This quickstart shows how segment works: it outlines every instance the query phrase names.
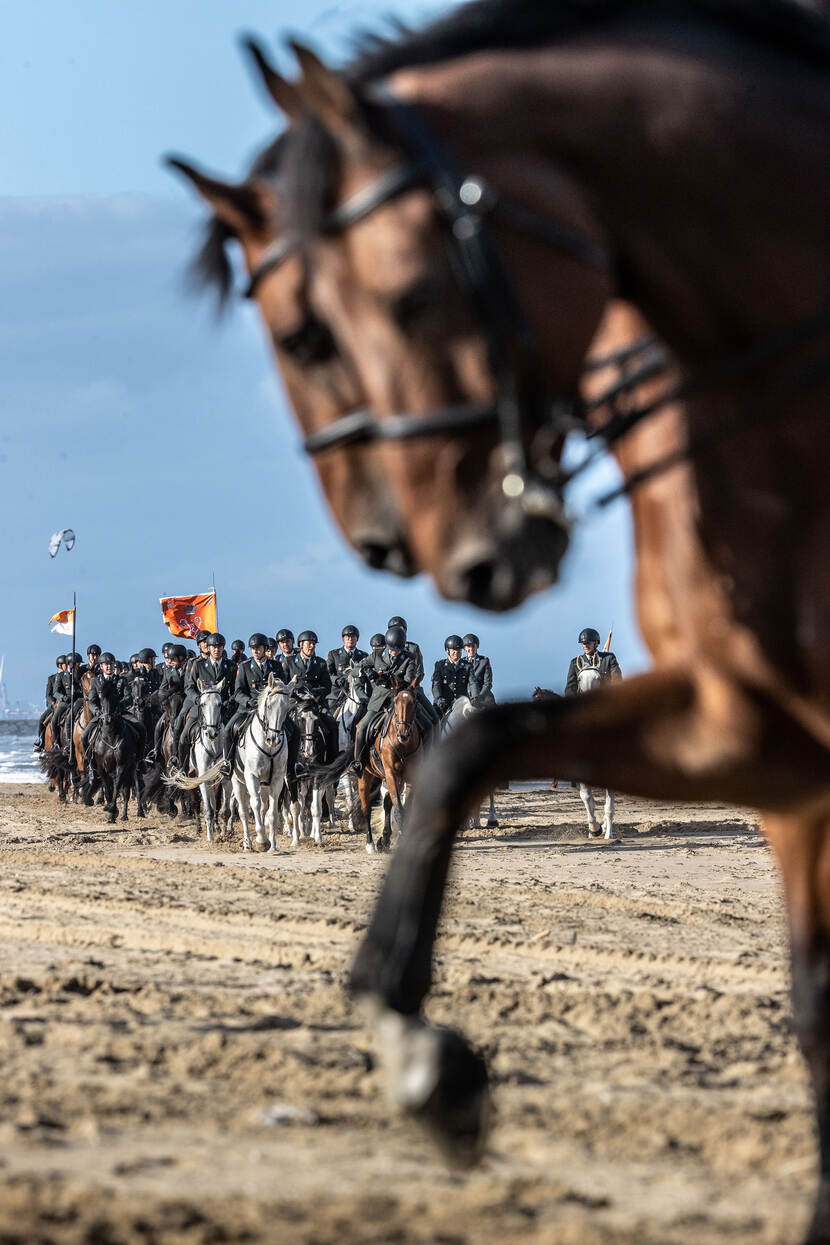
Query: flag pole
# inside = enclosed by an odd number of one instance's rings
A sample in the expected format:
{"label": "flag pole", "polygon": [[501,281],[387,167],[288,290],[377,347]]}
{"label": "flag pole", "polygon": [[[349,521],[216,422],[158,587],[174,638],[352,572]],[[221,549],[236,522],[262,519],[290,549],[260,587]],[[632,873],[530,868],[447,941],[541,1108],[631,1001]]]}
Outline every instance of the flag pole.
{"label": "flag pole", "polygon": [[68,736],[69,742],[68,754],[71,762],[74,725],[74,657],[76,645],[76,592],[73,591],[72,634],[72,655],[70,669],[70,705],[69,728]]}
{"label": "flag pole", "polygon": [[216,618],[216,622],[217,632],[219,629],[218,599],[216,595],[215,574],[213,568],[211,573],[212,577],[212,587],[214,598],[214,606]]}

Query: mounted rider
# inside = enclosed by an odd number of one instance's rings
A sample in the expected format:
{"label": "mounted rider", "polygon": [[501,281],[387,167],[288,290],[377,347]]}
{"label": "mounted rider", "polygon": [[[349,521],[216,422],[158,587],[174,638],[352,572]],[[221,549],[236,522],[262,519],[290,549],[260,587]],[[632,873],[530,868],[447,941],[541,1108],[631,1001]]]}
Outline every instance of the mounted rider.
{"label": "mounted rider", "polygon": [[582,646],[583,654],[572,658],[569,665],[565,689],[565,696],[576,696],[579,692],[579,675],[584,669],[593,668],[598,669],[600,683],[615,681],[622,678],[622,672],[615,654],[609,651],[599,652],[600,634],[595,628],[588,627],[579,632],[578,643]]}
{"label": "mounted rider", "polygon": [[208,634],[207,644],[208,658],[200,657],[193,661],[185,677],[186,700],[176,724],[179,729],[178,735],[174,732],[174,743],[177,748],[181,769],[186,767],[189,744],[190,727],[196,720],[196,709],[201,691],[199,687],[200,681],[203,689],[221,685],[221,700],[223,708],[223,718],[234,689],[236,669],[225,653],[225,637],[220,633]]}
{"label": "mounted rider", "polygon": [[46,707],[39,719],[38,737],[33,747],[34,751],[43,751],[46,725],[53,714],[56,701],[56,684],[59,676],[67,667],[67,655],[59,655],[56,660],[56,671],[50,674],[47,679],[45,694]]}
{"label": "mounted rider", "polygon": [[426,738],[438,722],[439,718],[424,691],[422,685],[425,675],[425,668],[423,655],[420,646],[415,642],[408,639],[408,624],[402,616],[393,616],[387,624],[387,628],[399,627],[403,629],[406,639],[405,649],[412,657],[416,664],[416,681],[413,687],[416,700],[416,720],[423,738]]}
{"label": "mounted rider", "polygon": [[134,673],[145,680],[147,687],[147,694],[150,695],[158,691],[160,684],[160,674],[155,664],[156,660],[156,653],[151,647],[145,647],[138,652],[138,664]]}
{"label": "mounted rider", "polygon": [[360,665],[367,694],[364,695],[365,709],[356,718],[357,727],[355,737],[353,771],[359,775],[362,771],[367,758],[373,729],[393,701],[396,687],[408,687],[414,691],[418,674],[416,659],[406,646],[406,633],[401,626],[393,626],[388,629],[385,636],[385,651],[377,651]]}
{"label": "mounted rider", "polygon": [[179,741],[183,731],[185,722],[192,708],[197,702],[199,693],[196,685],[189,682],[189,677],[197,661],[201,659],[209,660],[210,656],[208,642],[211,636],[211,632],[201,629],[196,636],[198,653],[188,656],[184,669],[184,681],[185,699],[174,724],[173,733],[173,744],[174,750],[178,750]]}
{"label": "mounted rider", "polygon": [[158,701],[162,712],[155,726],[154,739],[154,750],[158,752],[165,721],[165,707],[174,695],[184,696],[186,650],[182,644],[170,643],[165,646],[167,650],[165,657],[167,664],[161,676],[161,680],[158,692]]}
{"label": "mounted rider", "polygon": [[463,638],[462,642],[468,667],[468,678],[467,695],[477,707],[496,703],[492,690],[493,675],[490,658],[479,654],[480,641],[478,636],[473,633],[468,633]]}
{"label": "mounted rider", "polygon": [[83,694],[80,685],[80,678],[83,670],[81,655],[76,652],[67,655],[67,664],[65,669],[59,673],[53,687],[55,702],[52,718],[52,736],[55,747],[59,744],[61,724],[70,706],[70,698],[73,703],[73,714],[77,715],[81,710],[83,702]]}
{"label": "mounted rider", "polygon": [[[326,736],[328,752],[333,755],[337,748],[337,724],[330,711],[327,702],[332,690],[332,680],[325,660],[317,655],[315,651],[319,639],[313,630],[305,630],[298,636],[299,655],[292,659],[293,676],[298,680],[298,692],[306,691],[317,703],[321,726]],[[296,708],[292,713],[292,719],[296,721]]]}
{"label": "mounted rider", "polygon": [[325,661],[333,684],[328,701],[330,711],[334,713],[343,695],[348,669],[357,665],[368,657],[368,653],[358,647],[359,631],[355,625],[349,623],[343,627],[341,634],[342,644],[340,648],[330,650]]}
{"label": "mounted rider", "polygon": [[282,671],[277,662],[266,656],[267,637],[262,633],[253,633],[250,638],[248,644],[252,654],[251,658],[241,663],[237,668],[234,696],[236,711],[225,728],[225,758],[232,767],[234,762],[239,731],[250,714],[256,711],[259,695],[268,682],[269,676],[273,674],[275,678],[284,682]]}
{"label": "mounted rider", "polygon": [[133,681],[116,673],[116,663],[112,652],[100,653],[100,668],[92,679],[87,699],[87,703],[90,713],[90,720],[82,731],[81,744],[84,752],[88,753],[92,735],[97,726],[101,711],[103,690],[105,686],[113,686],[124,716],[131,716],[133,721],[138,721],[129,711],[132,705],[131,685]]}
{"label": "mounted rider", "polygon": [[231,649],[231,655],[230,659],[237,668],[246,660],[245,655],[245,643],[240,639],[236,639],[232,642]]}
{"label": "mounted rider", "polygon": [[299,650],[295,645],[295,639],[292,631],[287,628],[281,628],[277,633],[276,640],[278,649],[275,659],[282,669],[284,681],[288,683],[297,674],[296,660],[299,656]]}
{"label": "mounted rider", "polygon": [[461,637],[456,634],[451,634],[446,638],[444,647],[447,656],[435,663],[431,686],[435,710],[442,718],[446,715],[457,697],[469,695],[468,688],[470,669],[469,662],[462,656],[463,644]]}
{"label": "mounted rider", "polygon": [[99,664],[101,656],[101,647],[97,644],[93,643],[88,646],[87,651],[87,663],[86,668],[90,675],[93,677],[99,673]]}

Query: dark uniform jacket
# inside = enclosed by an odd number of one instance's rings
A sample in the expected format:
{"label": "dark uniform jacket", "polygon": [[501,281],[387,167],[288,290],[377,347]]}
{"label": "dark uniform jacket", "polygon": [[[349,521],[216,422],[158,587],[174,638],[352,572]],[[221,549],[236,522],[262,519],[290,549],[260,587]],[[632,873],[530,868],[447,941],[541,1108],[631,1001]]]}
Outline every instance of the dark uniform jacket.
{"label": "dark uniform jacket", "polygon": [[225,656],[220,659],[216,666],[210,658],[200,658],[195,660],[185,678],[185,689],[187,697],[194,703],[198,700],[199,694],[198,683],[201,679],[204,688],[220,683],[224,678],[224,684],[221,694],[222,703],[226,704],[233,694],[236,674],[236,666]]}
{"label": "dark uniform jacket", "polygon": [[366,651],[356,647],[350,651],[342,647],[330,650],[326,659],[327,668],[332,679],[341,674],[352,664],[357,665],[368,656]]}
{"label": "dark uniform jacket", "polygon": [[161,678],[160,673],[156,667],[147,668],[141,665],[137,670],[133,672],[132,677],[142,677],[145,681],[148,695],[149,695],[159,690]]}
{"label": "dark uniform jacket", "polygon": [[472,699],[488,694],[492,697],[492,684],[493,678],[491,664],[488,657],[477,654],[471,661],[468,657],[463,659],[468,667],[468,678],[467,695]]}
{"label": "dark uniform jacket", "polygon": [[158,695],[159,703],[163,705],[174,695],[178,693],[184,693],[185,683],[185,672],[183,667],[175,667],[171,666],[165,668],[161,678]]}
{"label": "dark uniform jacket", "polygon": [[457,697],[468,694],[468,682],[470,667],[466,660],[460,658],[455,664],[446,657],[435,663],[431,686],[433,699],[436,706],[440,703],[445,711]]}
{"label": "dark uniform jacket", "polygon": [[404,650],[393,658],[385,650],[375,655],[370,655],[361,663],[364,685],[367,684],[371,687],[380,687],[386,689],[387,681],[394,675],[402,686],[413,686],[418,676],[417,664],[412,654]]}
{"label": "dark uniform jacket", "polygon": [[300,680],[305,682],[310,692],[316,697],[321,699],[328,696],[331,691],[331,678],[325,660],[315,654],[309,658],[298,656],[293,659],[293,673],[297,675]]}
{"label": "dark uniform jacket", "polygon": [[422,652],[418,644],[413,641],[407,641],[405,648],[416,663],[416,680],[419,685],[425,677],[425,667]]}
{"label": "dark uniform jacket", "polygon": [[[72,679],[70,670],[58,672],[53,687],[53,693],[56,701],[69,702]],[[74,677],[74,692],[75,700],[81,700],[83,696],[83,690],[80,681],[83,670],[83,666]]]}
{"label": "dark uniform jacket", "polygon": [[283,672],[276,661],[265,657],[260,664],[253,657],[238,664],[234,698],[239,710],[244,711],[255,708],[260,693],[267,684],[269,676],[273,674],[276,679],[283,681]]}
{"label": "dark uniform jacket", "polygon": [[46,687],[45,698],[47,708],[53,708],[56,698],[55,691],[55,685],[60,673],[58,670],[48,676]]}
{"label": "dark uniform jacket", "polygon": [[274,660],[282,672],[284,682],[288,683],[298,672],[296,663],[299,657],[299,650],[295,648],[290,655],[285,655],[280,648],[273,660]]}
{"label": "dark uniform jacket", "polygon": [[101,697],[102,689],[105,683],[115,684],[119,705],[122,711],[132,707],[131,684],[129,680],[116,674],[107,677],[101,673],[93,677],[87,699],[87,703],[92,715],[97,716],[101,710]]}
{"label": "dark uniform jacket", "polygon": [[578,677],[581,670],[590,666],[598,668],[601,682],[618,680],[622,678],[622,673],[614,652],[601,652],[597,651],[591,659],[583,655],[572,658],[569,666],[565,690],[565,696],[574,696],[578,694]]}

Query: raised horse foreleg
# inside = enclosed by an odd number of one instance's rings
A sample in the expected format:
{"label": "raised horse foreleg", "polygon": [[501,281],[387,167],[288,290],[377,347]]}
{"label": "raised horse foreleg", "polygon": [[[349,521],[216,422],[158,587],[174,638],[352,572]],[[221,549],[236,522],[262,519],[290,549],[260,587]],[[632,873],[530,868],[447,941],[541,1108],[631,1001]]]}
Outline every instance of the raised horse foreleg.
{"label": "raised horse foreleg", "polygon": [[791,942],[792,1003],[794,1027],[808,1066],[816,1099],[819,1147],[819,1186],[812,1223],[806,1239],[807,1245],[826,1245],[830,1240],[830,806],[830,802],[809,813],[788,816],[768,815],[764,820],[766,833],[778,860],[783,879]]}
{"label": "raised horse foreleg", "polygon": [[396,1047],[402,1075],[394,1089],[400,1102],[423,1120],[457,1159],[472,1161],[479,1151],[486,1118],[486,1067],[457,1034],[429,1030],[417,1017],[431,980],[432,953],[454,838],[461,823],[484,794],[509,778],[529,779],[552,772],[571,774],[578,781],[655,799],[720,800],[771,809],[791,809],[795,799],[805,802],[825,795],[830,784],[830,752],[760,689],[721,681],[712,695],[715,674],[708,672],[706,685],[674,670],[643,675],[587,697],[491,707],[468,721],[426,758],[408,811],[407,830],[389,867],[370,925],[352,969],[351,990],[374,1001],[383,1022],[396,1027]]}

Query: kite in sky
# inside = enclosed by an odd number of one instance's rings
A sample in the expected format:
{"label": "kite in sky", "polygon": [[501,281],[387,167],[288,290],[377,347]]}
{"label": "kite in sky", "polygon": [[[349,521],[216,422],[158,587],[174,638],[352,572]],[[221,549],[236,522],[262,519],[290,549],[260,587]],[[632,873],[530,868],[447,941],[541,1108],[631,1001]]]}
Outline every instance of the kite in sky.
{"label": "kite in sky", "polygon": [[68,552],[74,547],[76,537],[73,530],[67,528],[56,532],[50,537],[49,544],[49,553],[53,559],[56,555],[62,542]]}

